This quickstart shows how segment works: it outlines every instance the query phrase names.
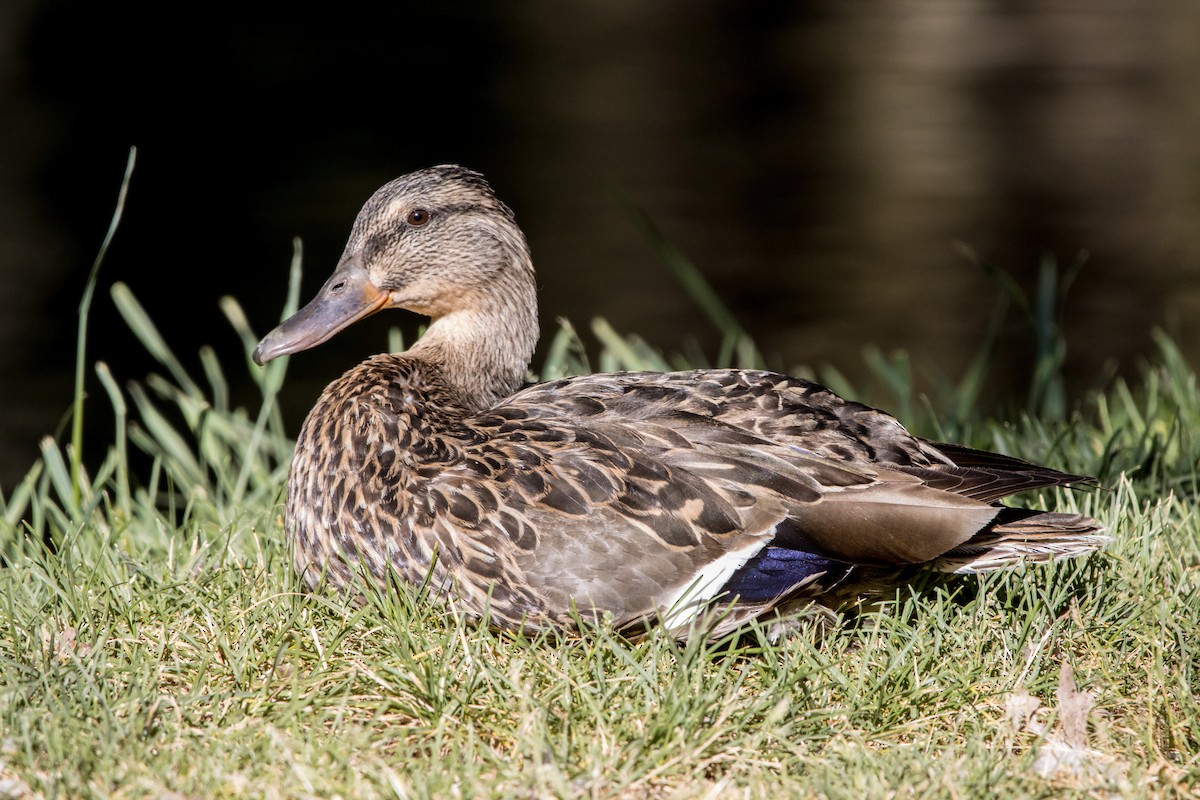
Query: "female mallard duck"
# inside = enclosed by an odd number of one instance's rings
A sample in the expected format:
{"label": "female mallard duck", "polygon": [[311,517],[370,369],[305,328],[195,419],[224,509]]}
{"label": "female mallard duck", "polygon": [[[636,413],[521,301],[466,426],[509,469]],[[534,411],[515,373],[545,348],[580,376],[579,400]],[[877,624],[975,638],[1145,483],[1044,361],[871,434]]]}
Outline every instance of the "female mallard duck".
{"label": "female mallard duck", "polygon": [[302,425],[289,478],[286,523],[298,570],[313,587],[325,579],[345,590],[361,568],[382,585],[394,573],[503,628],[569,627],[575,617],[609,617],[621,630],[638,631],[657,624],[682,637],[702,620],[720,619],[704,633],[717,636],[768,612],[830,597],[851,575],[919,564],[938,571],[971,572],[1089,552],[1105,541],[1095,520],[1076,514],[1043,513],[1001,506],[994,501],[1018,491],[1090,480],[1005,456],[913,438],[894,418],[805,380],[763,371],[730,369],[585,375],[522,388],[538,334],[535,278],[528,246],[511,213],[479,174],[457,166],[440,166],[406,175],[378,189],[359,213],[339,265],[314,300],[264,338],[253,353],[258,364],[320,344],[345,327],[387,307],[404,308],[432,318],[425,335],[407,352],[370,357],[327,387]]}

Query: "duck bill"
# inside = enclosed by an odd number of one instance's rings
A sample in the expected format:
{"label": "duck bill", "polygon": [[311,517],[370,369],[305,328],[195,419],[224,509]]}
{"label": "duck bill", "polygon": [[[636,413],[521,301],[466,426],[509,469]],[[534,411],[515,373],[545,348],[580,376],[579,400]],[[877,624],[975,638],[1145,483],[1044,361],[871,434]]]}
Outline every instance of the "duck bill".
{"label": "duck bill", "polygon": [[261,366],[275,358],[305,350],[320,344],[354,323],[388,307],[391,294],[376,287],[370,280],[365,269],[356,263],[348,263],[339,267],[310,302],[264,337],[254,350],[253,360]]}

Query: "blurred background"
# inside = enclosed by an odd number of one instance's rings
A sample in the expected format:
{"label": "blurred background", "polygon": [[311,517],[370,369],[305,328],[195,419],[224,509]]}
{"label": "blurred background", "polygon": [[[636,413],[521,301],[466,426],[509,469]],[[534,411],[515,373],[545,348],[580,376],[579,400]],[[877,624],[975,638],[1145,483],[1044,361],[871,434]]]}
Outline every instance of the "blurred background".
{"label": "blurred background", "polygon": [[[411,169],[452,161],[483,171],[516,213],[533,247],[540,278],[543,330],[565,315],[584,330],[595,315],[670,352],[691,339],[715,353],[719,335],[682,290],[618,197],[627,196],[701,269],[777,369],[833,364],[852,379],[864,373],[863,346],[908,349],[921,370],[956,378],[984,345],[1001,290],[976,262],[992,264],[1033,293],[1040,264],[1053,259],[1062,274],[1086,257],[1064,303],[1068,385],[1077,391],[1136,368],[1156,325],[1171,332],[1195,364],[1200,350],[1200,6],[1186,0],[1098,0],[823,2],[583,2],[322,4],[313,8],[5,0],[0,12],[0,490],[10,490],[33,462],[39,437],[56,429],[70,406],[78,299],[112,213],[130,145],[139,151],[124,220],[103,269],[92,317],[89,361],[106,360],[119,380],[139,379],[153,366],[114,311],[107,287],[127,282],[188,365],[202,344],[214,345],[231,376],[243,376],[243,352],[216,304],[222,295],[237,296],[260,334],[279,321],[294,237],[304,239],[306,300],[334,267],[357,209],[378,185]],[[390,324],[414,331],[418,320],[395,314],[370,321],[291,363],[285,406],[293,432],[322,385],[381,345]],[[1025,392],[1034,333],[1014,309],[997,340],[987,397],[1000,404]],[[108,401],[90,376],[89,433],[99,444],[112,441]]]}

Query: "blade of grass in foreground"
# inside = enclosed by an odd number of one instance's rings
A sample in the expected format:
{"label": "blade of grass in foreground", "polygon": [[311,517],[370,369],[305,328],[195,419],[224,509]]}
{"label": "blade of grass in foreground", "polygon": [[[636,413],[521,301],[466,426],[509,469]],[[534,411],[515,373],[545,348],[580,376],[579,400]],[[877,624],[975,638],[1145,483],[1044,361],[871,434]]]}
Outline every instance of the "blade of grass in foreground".
{"label": "blade of grass in foreground", "polygon": [[80,482],[82,465],[84,411],[84,380],[86,356],[88,318],[100,267],[120,223],[136,159],[136,148],[130,148],[125,171],[110,224],[94,261],[84,288],[78,311],[79,321],[77,337],[75,368],[75,386],[73,406],[71,463],[72,495],[75,506],[81,502]]}

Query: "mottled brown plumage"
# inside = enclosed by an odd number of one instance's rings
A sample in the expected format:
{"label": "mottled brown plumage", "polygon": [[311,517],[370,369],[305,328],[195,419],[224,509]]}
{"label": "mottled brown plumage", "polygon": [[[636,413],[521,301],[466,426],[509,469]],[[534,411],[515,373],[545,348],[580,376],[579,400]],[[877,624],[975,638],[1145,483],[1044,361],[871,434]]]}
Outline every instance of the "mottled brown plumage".
{"label": "mottled brown plumage", "polygon": [[733,370],[588,375],[520,388],[537,339],[535,279],[527,245],[513,217],[480,175],[460,167],[446,165],[410,174],[382,187],[363,207],[337,270],[312,302],[265,338],[254,353],[259,362],[316,345],[357,320],[386,307],[403,307],[432,317],[426,335],[406,353],[372,356],[325,389],[301,429],[289,480],[286,523],[297,567],[309,583],[351,588],[361,570],[382,586],[394,575],[429,587],[464,612],[508,628],[569,627],[573,613],[606,618],[634,633],[660,623],[680,637],[699,626],[714,636],[778,608],[835,596],[853,574],[916,565],[947,571],[975,571],[1090,552],[1105,541],[1096,522],[1080,515],[1005,509],[994,502],[1017,491],[1089,480],[1008,457],[914,438],[892,417],[803,380],[763,371]]}

